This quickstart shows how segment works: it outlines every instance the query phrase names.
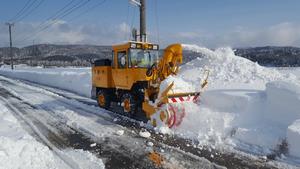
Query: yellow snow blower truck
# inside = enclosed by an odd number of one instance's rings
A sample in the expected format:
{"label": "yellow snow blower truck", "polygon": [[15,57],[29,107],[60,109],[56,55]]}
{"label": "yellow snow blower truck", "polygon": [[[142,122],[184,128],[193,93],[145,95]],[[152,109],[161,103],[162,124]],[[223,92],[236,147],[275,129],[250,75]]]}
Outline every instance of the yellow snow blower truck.
{"label": "yellow snow blower truck", "polygon": [[[140,116],[144,116],[147,121],[150,121],[153,126],[161,125],[165,125],[171,128],[180,125],[185,115],[184,102],[195,101],[199,98],[200,92],[184,93],[174,93],[172,89],[176,84],[172,83],[162,86],[161,83],[171,75],[176,75],[179,70],[178,67],[182,62],[182,47],[179,43],[171,45],[164,50],[162,55],[159,54],[159,46],[156,44],[148,43],[146,33],[146,0],[131,0],[135,6],[138,6],[140,10],[140,31],[138,36],[136,28],[132,30],[133,40],[124,44],[112,46],[113,50],[111,59],[96,60],[93,64],[92,69],[92,98],[96,99],[101,108],[110,109],[112,103],[117,103],[114,107],[120,107],[122,112],[133,117]],[[207,76],[202,83],[202,89],[207,83]],[[140,41],[136,40],[139,35]]]}
{"label": "yellow snow blower truck", "polygon": [[[201,92],[183,93],[173,93],[171,90],[175,83],[171,83],[162,90],[160,85],[162,81],[171,75],[175,75],[179,71],[178,67],[182,62],[182,46],[179,44],[175,44],[171,45],[164,50],[162,57],[159,56],[159,45],[145,42],[131,41],[127,43],[113,46],[112,59],[104,59],[95,61],[92,68],[92,98],[96,99],[101,108],[109,109],[112,101],[121,107],[123,112],[129,116],[133,117],[137,115],[143,115],[155,127],[158,123],[163,124],[171,128],[180,124],[185,114],[184,106],[180,106],[182,102],[194,101],[196,102]],[[207,83],[207,77],[202,84],[202,89]]]}

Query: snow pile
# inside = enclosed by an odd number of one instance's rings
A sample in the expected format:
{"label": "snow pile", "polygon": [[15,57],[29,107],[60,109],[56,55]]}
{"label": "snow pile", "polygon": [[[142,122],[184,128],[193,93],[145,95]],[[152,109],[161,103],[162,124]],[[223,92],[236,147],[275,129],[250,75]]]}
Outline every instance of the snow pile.
{"label": "snow pile", "polygon": [[[24,130],[18,121],[4,105],[0,102],[0,169],[11,169],[15,168],[30,169],[42,169],[51,168],[55,169],[66,168],[71,168],[69,166],[46,146],[41,143],[37,141]],[[80,150],[69,150],[61,153],[67,156],[77,162],[78,168],[92,168],[104,168],[104,165],[102,161],[91,154],[91,153]]]}
{"label": "snow pile", "polygon": [[280,81],[276,82],[271,82],[266,84],[266,91],[267,99],[266,103],[265,118],[277,123],[285,127],[286,127],[292,123],[296,119],[300,119],[300,86]]}
{"label": "snow pile", "polygon": [[[288,133],[293,136],[288,137],[287,141],[293,148],[292,143],[298,141],[295,132],[287,131],[289,125],[291,125],[295,119],[300,119],[300,99],[300,83],[296,76],[288,74],[283,74],[272,68],[267,68],[259,65],[249,60],[235,55],[232,49],[228,48],[221,48],[214,51],[194,45],[184,45],[184,49],[200,53],[203,56],[192,61],[182,66],[178,76],[167,79],[164,86],[174,81],[177,87],[175,92],[182,92],[200,90],[200,82],[204,76],[204,70],[210,70],[209,83],[208,90],[203,93],[200,104],[185,104],[186,116],[180,126],[174,129],[175,133],[184,137],[196,139],[200,145],[230,145],[244,150],[266,155],[273,152],[281,141],[286,138]],[[300,153],[294,152],[294,156],[300,157]]]}
{"label": "snow pile", "polygon": [[170,75],[172,76],[167,77],[164,81],[161,82],[160,88],[158,96],[159,99],[161,95],[167,88],[171,83],[174,83],[173,87],[171,89],[168,93],[169,94],[184,92],[189,92],[194,91],[193,86],[183,80],[184,79],[176,78],[177,77]]}
{"label": "snow pile", "polygon": [[300,119],[297,120],[292,124],[288,127],[287,133],[287,137],[290,149],[288,150],[290,150],[290,154],[294,156],[298,156],[299,158],[300,150],[300,143],[299,145],[300,141]]}
{"label": "snow pile", "polygon": [[209,145],[211,144],[218,145],[223,143],[226,137],[230,136],[230,132],[232,128],[231,124],[235,116],[234,114],[223,112],[216,111],[212,111],[207,108],[202,108],[195,104],[184,104],[187,113],[183,121],[179,127],[175,129],[175,132],[180,135],[187,138],[196,138],[200,145]]}
{"label": "snow pile", "polygon": [[141,130],[139,133],[140,136],[145,138],[149,138],[151,135],[152,134],[147,131],[145,131]]}
{"label": "snow pile", "polygon": [[1,105],[0,118],[0,166],[4,168],[48,168],[52,166],[59,166],[58,168],[63,166],[63,164],[60,160],[56,159],[49,149],[47,147],[36,141],[22,129],[18,122],[8,111],[5,107]]}
{"label": "snow pile", "polygon": [[27,67],[23,65],[16,67],[13,71],[6,67],[0,67],[0,74],[3,75],[24,80],[26,80],[49,86],[58,88],[63,89],[77,93],[84,96],[90,97],[91,89],[91,75],[90,68],[74,69],[76,68],[38,68],[40,67],[34,68]]}
{"label": "snow pile", "polygon": [[[296,76],[288,77],[284,77],[284,75],[273,69],[269,68],[263,67],[249,60],[235,55],[233,50],[230,48],[220,48],[215,50],[215,51],[195,45],[183,45],[183,50],[190,50],[197,53],[200,53],[203,57],[199,57],[182,66],[180,70],[180,76],[184,81],[194,83],[198,81],[197,85],[203,76],[204,70],[209,70],[210,72],[209,80],[210,86],[214,88],[216,85],[229,86],[234,83],[240,83],[255,85],[262,85],[259,83],[264,83],[276,80],[289,79],[289,81],[294,81]],[[256,88],[262,86],[255,86]]]}
{"label": "snow pile", "polygon": [[279,70],[277,71],[287,74],[289,76],[296,76],[300,81],[300,67],[280,67],[275,69]]}

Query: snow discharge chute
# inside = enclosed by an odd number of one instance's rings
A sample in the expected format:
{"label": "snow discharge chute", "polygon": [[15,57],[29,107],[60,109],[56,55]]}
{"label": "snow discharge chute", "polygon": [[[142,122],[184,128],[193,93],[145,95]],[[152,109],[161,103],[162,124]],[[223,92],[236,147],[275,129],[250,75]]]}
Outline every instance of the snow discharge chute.
{"label": "snow discharge chute", "polygon": [[[145,93],[145,100],[143,103],[143,109],[146,113],[148,119],[150,119],[151,123],[154,127],[159,126],[166,126],[170,128],[176,127],[180,125],[184,118],[186,114],[185,108],[184,104],[190,103],[197,102],[200,96],[201,91],[197,92],[177,92],[173,90],[174,86],[176,85],[174,81],[169,83],[163,83],[168,77],[172,76],[176,76],[179,70],[179,66],[182,62],[182,46],[179,44],[173,44],[166,48],[164,52],[163,56],[160,61],[156,64],[152,65],[147,71],[147,75],[150,86]],[[209,73],[207,70],[203,83],[201,85],[201,90],[207,85],[207,81]]]}

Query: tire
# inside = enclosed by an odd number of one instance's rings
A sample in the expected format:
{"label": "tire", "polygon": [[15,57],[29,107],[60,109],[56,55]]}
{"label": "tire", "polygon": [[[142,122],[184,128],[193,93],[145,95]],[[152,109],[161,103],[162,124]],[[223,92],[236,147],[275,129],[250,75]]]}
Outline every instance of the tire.
{"label": "tire", "polygon": [[100,89],[97,94],[97,100],[99,107],[106,109],[109,109],[110,108],[111,100],[111,99],[108,92],[106,90],[102,89]]}
{"label": "tire", "polygon": [[133,95],[129,93],[125,93],[124,95],[123,93],[121,100],[121,104],[123,108],[123,113],[128,116],[130,117],[134,117],[136,115],[137,111],[137,102]]}

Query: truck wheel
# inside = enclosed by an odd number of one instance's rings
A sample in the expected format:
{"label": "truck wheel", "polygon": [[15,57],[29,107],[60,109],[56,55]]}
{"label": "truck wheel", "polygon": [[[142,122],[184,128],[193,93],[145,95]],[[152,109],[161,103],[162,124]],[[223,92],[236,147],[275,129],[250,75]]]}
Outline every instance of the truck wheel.
{"label": "truck wheel", "polygon": [[97,96],[97,100],[99,107],[106,109],[108,109],[110,106],[111,101],[110,97],[106,91],[104,90],[99,90]]}
{"label": "truck wheel", "polygon": [[132,117],[136,114],[137,106],[136,101],[132,95],[133,94],[127,93],[123,95],[121,99],[121,104],[123,108],[123,112],[127,115],[131,117]]}

